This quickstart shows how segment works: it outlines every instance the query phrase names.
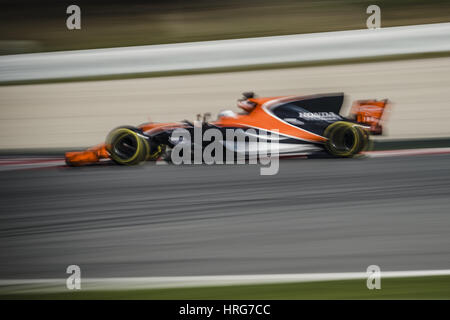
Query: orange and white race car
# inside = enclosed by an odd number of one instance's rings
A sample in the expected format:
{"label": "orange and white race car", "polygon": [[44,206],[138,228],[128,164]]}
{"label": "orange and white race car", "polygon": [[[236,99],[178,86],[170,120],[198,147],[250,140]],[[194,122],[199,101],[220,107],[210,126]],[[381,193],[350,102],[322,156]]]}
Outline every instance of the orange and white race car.
{"label": "orange and white race car", "polygon": [[[217,120],[209,122],[204,115],[203,121],[191,122],[186,120],[174,123],[146,123],[137,127],[123,126],[112,130],[107,137],[106,142],[81,152],[67,152],[65,156],[67,164],[74,166],[98,162],[102,159],[110,159],[120,165],[134,165],[149,160],[156,160],[180,143],[189,144],[193,149],[197,148],[204,149],[211,140],[181,139],[178,134],[174,139],[174,132],[182,130],[195,135],[195,129],[200,127],[201,131],[213,130],[223,133],[218,141],[225,151],[246,157],[252,154],[258,154],[258,149],[262,144],[255,144],[253,138],[276,139],[278,144],[277,151],[280,156],[308,155],[322,153],[335,157],[353,157],[368,147],[370,134],[382,134],[383,114],[389,100],[359,100],[354,102],[349,115],[345,117],[340,113],[344,98],[344,93],[336,93],[302,96],[256,97],[253,92],[246,92],[236,105],[242,110],[239,114],[228,109],[219,113]],[[240,135],[250,139],[240,140],[241,146],[236,139]],[[224,132],[240,133],[229,135]]]}

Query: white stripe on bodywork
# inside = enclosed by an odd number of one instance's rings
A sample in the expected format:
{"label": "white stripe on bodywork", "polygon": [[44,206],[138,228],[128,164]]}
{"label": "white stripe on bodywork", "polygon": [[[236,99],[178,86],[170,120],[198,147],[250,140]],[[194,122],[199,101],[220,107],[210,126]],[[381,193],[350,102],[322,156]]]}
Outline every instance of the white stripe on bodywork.
{"label": "white stripe on bodywork", "polygon": [[[303,132],[306,132],[316,136],[320,138],[326,138],[322,136],[309,131],[298,127],[274,115],[268,108],[273,108],[280,105],[293,101],[302,100],[301,98],[305,98],[301,96],[287,96],[289,97],[278,98],[280,99],[271,100],[263,104],[261,107],[263,110],[265,112],[270,116],[294,128]],[[318,142],[313,140],[298,138],[300,137],[293,137],[293,138],[305,141],[314,142]]]}
{"label": "white stripe on bodywork", "polygon": [[[228,150],[236,152],[240,154],[256,155],[259,154],[268,154],[274,148],[270,146],[274,143],[243,142],[237,141],[238,142],[230,141],[224,141],[223,144]],[[322,150],[323,149],[312,144],[281,143],[278,143],[278,153],[281,155],[286,153],[299,152],[310,152]]]}

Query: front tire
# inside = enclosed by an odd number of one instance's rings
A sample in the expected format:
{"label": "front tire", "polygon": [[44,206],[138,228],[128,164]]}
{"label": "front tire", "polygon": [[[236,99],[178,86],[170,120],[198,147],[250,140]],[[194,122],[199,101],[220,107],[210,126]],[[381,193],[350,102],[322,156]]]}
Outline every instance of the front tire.
{"label": "front tire", "polygon": [[108,135],[106,141],[106,146],[112,160],[118,164],[123,165],[136,165],[146,160],[150,153],[150,146],[148,138],[143,135],[140,129],[129,127],[120,127],[111,131]]}

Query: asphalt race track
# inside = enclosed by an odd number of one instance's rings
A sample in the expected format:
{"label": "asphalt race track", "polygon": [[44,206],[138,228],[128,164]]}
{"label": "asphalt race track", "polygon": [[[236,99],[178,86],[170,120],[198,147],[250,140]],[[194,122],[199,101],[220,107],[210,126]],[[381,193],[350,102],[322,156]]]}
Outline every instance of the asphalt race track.
{"label": "asphalt race track", "polygon": [[386,270],[449,269],[450,263],[450,155],[421,156],[362,159],[281,160],[279,175],[260,177],[258,165],[208,166],[147,165],[136,167],[97,166],[82,168],[53,168],[0,172],[0,278],[65,278],[67,266],[73,264],[81,266],[83,277],[99,277],[287,273],[365,271],[368,265],[375,264]]}

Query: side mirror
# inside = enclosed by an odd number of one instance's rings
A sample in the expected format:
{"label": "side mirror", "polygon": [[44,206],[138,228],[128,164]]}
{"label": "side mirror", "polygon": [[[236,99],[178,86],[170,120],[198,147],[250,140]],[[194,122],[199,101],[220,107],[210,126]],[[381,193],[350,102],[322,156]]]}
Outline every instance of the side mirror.
{"label": "side mirror", "polygon": [[211,117],[211,113],[207,112],[209,113],[204,113],[203,118],[203,122],[207,122]]}
{"label": "side mirror", "polygon": [[245,99],[247,99],[254,98],[255,94],[254,92],[244,92],[243,95]]}

